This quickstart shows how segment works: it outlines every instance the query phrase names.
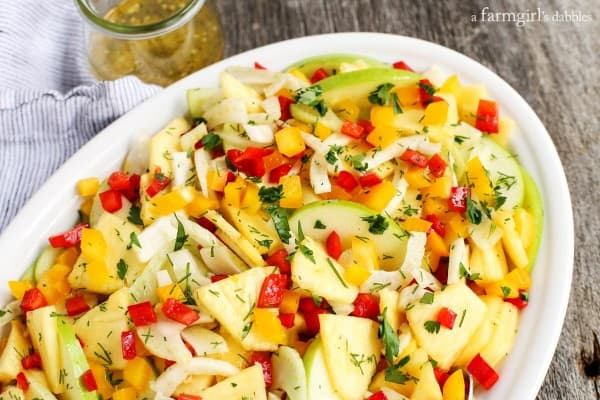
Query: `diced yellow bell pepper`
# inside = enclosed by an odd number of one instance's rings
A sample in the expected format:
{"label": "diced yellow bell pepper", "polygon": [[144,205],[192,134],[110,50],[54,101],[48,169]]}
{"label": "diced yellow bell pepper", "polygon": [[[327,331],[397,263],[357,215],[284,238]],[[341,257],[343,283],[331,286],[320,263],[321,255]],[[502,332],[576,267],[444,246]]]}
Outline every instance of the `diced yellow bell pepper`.
{"label": "diced yellow bell pepper", "polygon": [[515,221],[515,228],[519,235],[521,239],[524,248],[527,249],[529,248],[534,240],[536,234],[535,227],[535,219],[533,215],[523,208],[519,208],[519,209],[515,211],[514,219]]}
{"label": "diced yellow bell pepper", "polygon": [[180,287],[176,282],[171,284],[159,287],[156,289],[156,293],[162,303],[166,302],[166,300],[170,298],[178,300],[186,299],[185,298],[184,294]]}
{"label": "diced yellow bell pepper", "polygon": [[478,106],[480,98],[487,98],[487,93],[485,87],[482,85],[473,85],[461,87],[457,90],[456,97],[459,114],[461,120],[474,126]]}
{"label": "diced yellow bell pepper", "polygon": [[381,125],[376,127],[373,131],[366,136],[366,141],[375,147],[380,147],[378,148],[384,149],[396,140],[399,136],[397,130],[392,126]]}
{"label": "diced yellow bell pepper", "polygon": [[193,200],[185,207],[185,211],[191,216],[195,218],[201,217],[206,211],[218,209],[219,205],[217,199],[210,199],[204,196],[200,193],[196,192]]}
{"label": "diced yellow bell pepper", "polygon": [[522,268],[516,268],[506,275],[505,279],[511,281],[517,286],[519,290],[526,290],[530,288],[531,284],[531,279],[529,274],[526,269]]}
{"label": "diced yellow bell pepper", "polygon": [[223,192],[224,187],[227,183],[227,179],[228,175],[227,171],[220,171],[212,169],[207,172],[207,187],[211,190],[219,192]]}
{"label": "diced yellow bell pepper", "polygon": [[93,204],[94,198],[92,197],[88,197],[90,198],[87,198],[83,201],[82,202],[79,209],[85,216],[89,216],[90,215]]}
{"label": "diced yellow bell pepper", "polygon": [[288,157],[293,157],[305,150],[306,146],[301,134],[301,132],[298,128],[290,126],[282,129],[275,133],[275,139],[279,152]]}
{"label": "diced yellow bell pepper", "polygon": [[299,305],[300,298],[301,296],[299,292],[289,290],[284,292],[283,299],[279,307],[280,312],[284,314],[289,313],[296,313],[298,309]]}
{"label": "diced yellow bell pepper", "polygon": [[72,268],[68,266],[60,264],[55,264],[45,272],[45,274],[48,278],[49,280],[53,281],[57,281],[63,279],[67,277],[71,271]]}
{"label": "diced yellow bell pepper", "polygon": [[484,285],[486,294],[502,298],[514,298],[519,297],[519,289],[517,285],[511,280],[505,278],[501,280],[489,283]]}
{"label": "diced yellow bell pepper", "polygon": [[252,214],[256,214],[261,209],[261,205],[260,198],[258,194],[259,190],[258,186],[254,184],[249,184],[246,189],[241,202],[241,208],[246,211]]}
{"label": "diced yellow bell pepper", "polygon": [[137,393],[143,393],[147,389],[149,381],[150,381],[153,375],[152,368],[146,359],[141,357],[137,357],[127,362],[123,371],[123,380],[129,385],[134,388]]}
{"label": "diced yellow bell pepper", "polygon": [[402,87],[395,89],[401,104],[402,108],[420,107],[420,97],[419,90],[418,86],[414,85],[412,86]]}
{"label": "diced yellow bell pepper", "polygon": [[136,400],[137,398],[136,390],[130,387],[126,387],[128,388],[119,389],[114,392],[112,396],[112,400]]}
{"label": "diced yellow bell pepper", "polygon": [[299,175],[293,175],[289,176],[285,176],[280,179],[280,183],[282,186],[282,190],[283,196],[280,202],[280,206],[284,208],[299,208],[303,206],[303,193],[302,188],[301,179]]}
{"label": "diced yellow bell pepper", "polygon": [[106,255],[107,247],[106,242],[101,231],[94,229],[88,228],[84,228],[82,231],[81,241],[80,246],[82,254],[86,260],[91,261],[103,261]]}
{"label": "diced yellow bell pepper", "polygon": [[384,181],[375,186],[371,187],[369,191],[365,192],[358,196],[358,202],[359,202],[379,212],[383,210],[394,196],[396,192],[394,185],[389,181]]}
{"label": "diced yellow bell pepper", "polygon": [[[106,374],[106,369],[101,365],[95,362],[90,361],[89,364],[91,370],[97,385],[97,392],[105,399],[110,398],[113,394],[114,389],[107,379]],[[134,395],[133,399],[135,400],[135,390]],[[115,399],[115,397],[112,398]]]}
{"label": "diced yellow bell pepper", "polygon": [[235,181],[229,183],[225,186],[224,191],[224,199],[226,203],[234,207],[239,208],[241,204],[241,201],[245,191],[246,183],[244,179],[238,176]]}
{"label": "diced yellow bell pepper", "polygon": [[406,180],[410,187],[417,189],[421,189],[429,187],[432,183],[430,179],[424,175],[425,170],[421,168],[415,167],[409,167],[407,171],[404,175],[404,179]]}
{"label": "diced yellow bell pepper", "polygon": [[317,137],[323,141],[324,140],[332,134],[332,130],[328,127],[319,121],[318,120],[314,128],[314,132],[313,132]]}
{"label": "diced yellow bell pepper", "polygon": [[292,68],[286,72],[305,82],[306,83],[310,84],[311,82],[301,70],[297,68]]}
{"label": "diced yellow bell pepper", "polygon": [[364,237],[360,237],[354,236],[351,241],[351,245],[353,257],[357,264],[365,268],[370,271],[377,270],[380,268],[379,263],[377,248],[373,240]]}
{"label": "diced yellow bell pepper", "polygon": [[440,94],[441,93],[447,93],[452,94],[456,96],[461,86],[459,79],[457,75],[452,75],[445,81],[439,89]]}
{"label": "diced yellow bell pepper", "polygon": [[448,257],[449,253],[448,247],[441,236],[434,231],[432,231],[427,235],[426,248],[440,257]]}
{"label": "diced yellow bell pepper", "polygon": [[465,400],[465,383],[463,373],[460,369],[452,373],[449,377],[444,384],[442,394],[443,392],[443,400]]}
{"label": "diced yellow bell pepper", "polygon": [[56,264],[43,273],[37,283],[37,287],[41,290],[49,304],[54,304],[65,297],[69,293],[71,289],[67,279],[68,274],[70,273],[72,268],[68,266],[60,264]]}
{"label": "diced yellow bell pepper", "polygon": [[452,177],[445,175],[438,178],[433,179],[431,185],[425,189],[423,194],[426,194],[433,197],[437,197],[445,199],[449,198],[451,190],[452,184]]}
{"label": "diced yellow bell pepper", "polygon": [[448,104],[444,101],[436,101],[428,105],[425,110],[424,116],[421,122],[423,126],[439,126],[445,124],[448,118]]}
{"label": "diced yellow bell pepper", "polygon": [[349,99],[347,99],[340,102],[333,107],[333,111],[337,113],[339,117],[345,120],[356,122],[359,116],[360,110],[359,106],[353,101]]}
{"label": "diced yellow bell pepper", "polygon": [[[92,261],[87,264],[86,268],[86,272],[88,276],[89,286],[89,290],[95,291],[96,288],[101,289],[106,283],[110,278],[107,268],[104,261]],[[96,291],[101,291],[100,289]]]}
{"label": "diced yellow bell pepper", "polygon": [[477,195],[478,199],[485,201],[489,204],[493,204],[495,200],[493,186],[485,168],[477,156],[468,161],[466,175],[467,173],[467,180],[471,187],[472,193]]}
{"label": "diced yellow bell pepper", "polygon": [[32,282],[28,280],[24,280],[22,281],[9,281],[8,283],[11,293],[15,299],[22,299],[26,291],[33,288],[34,287]]}
{"label": "diced yellow bell pepper", "polygon": [[99,187],[100,183],[97,177],[91,177],[89,178],[82,179],[77,182],[77,190],[79,195],[83,197],[91,196],[95,195]]}
{"label": "diced yellow bell pepper", "polygon": [[429,214],[441,215],[443,216],[448,210],[448,201],[445,199],[429,196],[431,195],[424,195],[422,202],[422,215],[431,215]]}
{"label": "diced yellow bell pepper", "polygon": [[152,200],[152,214],[156,216],[166,216],[183,209],[195,199],[195,189],[189,186],[184,186],[175,189],[170,192],[156,196]]}
{"label": "diced yellow bell pepper", "polygon": [[359,286],[363,283],[370,277],[371,273],[367,268],[361,265],[355,264],[351,264],[344,272],[344,277],[347,282],[353,285]]}
{"label": "diced yellow bell pepper", "polygon": [[431,228],[432,222],[419,218],[414,217],[410,217],[401,223],[401,226],[406,230],[412,232],[427,232]]}
{"label": "diced yellow bell pepper", "polygon": [[55,261],[56,264],[61,264],[67,266],[71,268],[73,267],[79,255],[79,252],[76,247],[72,247],[66,249],[60,253],[57,257]]}
{"label": "diced yellow bell pepper", "polygon": [[468,235],[468,223],[465,217],[457,213],[448,220],[448,225],[453,231],[457,233],[459,237],[466,238]]}
{"label": "diced yellow bell pepper", "polygon": [[376,106],[371,107],[370,114],[370,120],[372,124],[376,127],[385,126],[389,126],[393,125],[394,121],[394,114],[392,106]]}
{"label": "diced yellow bell pepper", "polygon": [[520,237],[515,228],[515,223],[511,214],[503,211],[498,211],[493,217],[494,222],[503,230],[502,239],[502,244],[505,251],[515,266],[519,268],[526,268],[529,262],[528,256]]}
{"label": "diced yellow bell pepper", "polygon": [[256,308],[253,313],[254,317],[253,327],[252,329],[254,333],[262,339],[272,343],[283,344],[287,344],[287,335],[286,330],[281,323],[276,313],[268,309],[262,308]]}
{"label": "diced yellow bell pepper", "polygon": [[283,88],[276,92],[275,95],[276,97],[280,97],[278,96],[284,97],[289,99],[293,99],[294,97],[293,93],[288,89],[287,88]]}

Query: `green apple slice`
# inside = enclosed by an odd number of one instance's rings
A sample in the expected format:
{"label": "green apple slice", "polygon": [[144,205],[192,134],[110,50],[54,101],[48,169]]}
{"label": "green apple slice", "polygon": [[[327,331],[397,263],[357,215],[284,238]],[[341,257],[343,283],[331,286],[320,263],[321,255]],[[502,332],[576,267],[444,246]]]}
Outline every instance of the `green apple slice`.
{"label": "green apple slice", "polygon": [[535,238],[527,250],[529,264],[527,268],[530,272],[535,264],[541,241],[543,232],[544,218],[544,213],[543,204],[540,191],[536,183],[528,172],[523,168],[520,169],[524,184],[524,193],[523,206],[528,212],[532,214],[535,220]]}
{"label": "green apple slice", "polygon": [[334,390],[332,386],[325,362],[324,352],[321,339],[317,337],[308,348],[304,356],[303,361],[306,372],[308,399],[331,400],[340,400],[341,398]]}
{"label": "green apple slice", "polygon": [[84,387],[80,378],[90,368],[81,346],[71,326],[63,319],[60,318],[57,321],[58,339],[61,356],[62,366],[61,373],[66,387],[66,391],[63,397],[68,400],[97,400],[98,396],[96,391],[89,391]]}
{"label": "green apple slice", "polygon": [[353,71],[332,76],[318,82],[324,92],[322,96],[329,107],[337,104],[343,100],[352,100],[358,105],[364,107],[370,105],[368,98],[369,94],[383,84],[390,83],[397,87],[404,87],[415,84],[423,77],[415,73],[407,71],[388,68],[373,68],[368,69]]}
{"label": "green apple slice", "polygon": [[294,68],[299,70],[308,77],[310,78],[318,68],[323,68],[330,76],[339,71],[341,63],[354,63],[358,61],[363,61],[367,66],[381,68],[386,67],[386,64],[372,58],[358,55],[348,54],[329,54],[327,55],[310,57],[299,61],[284,69],[288,71]]}
{"label": "green apple slice", "polygon": [[355,236],[366,237],[374,241],[377,248],[381,267],[386,270],[398,269],[404,260],[408,235],[395,221],[388,217],[383,216],[389,227],[380,234],[369,233],[369,224],[366,219],[379,214],[375,211],[356,202],[340,200],[325,200],[311,203],[300,208],[292,215],[289,221],[291,228],[297,236],[299,223],[302,228],[304,235],[324,244],[331,231],[335,231],[340,236],[342,247],[346,249],[351,247],[351,239]]}

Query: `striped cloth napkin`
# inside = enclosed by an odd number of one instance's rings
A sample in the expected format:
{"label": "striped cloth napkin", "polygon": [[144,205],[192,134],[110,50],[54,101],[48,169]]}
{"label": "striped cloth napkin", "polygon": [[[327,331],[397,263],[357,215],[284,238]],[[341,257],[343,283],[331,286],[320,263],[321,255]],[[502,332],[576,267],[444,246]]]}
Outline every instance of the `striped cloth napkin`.
{"label": "striped cloth napkin", "polygon": [[21,0],[0,2],[0,234],[22,206],[57,168],[84,144],[111,122],[160,89],[156,86],[146,85],[133,76],[108,82],[97,82],[89,71],[85,50],[83,21],[76,9],[74,2],[65,0],[55,1]]}

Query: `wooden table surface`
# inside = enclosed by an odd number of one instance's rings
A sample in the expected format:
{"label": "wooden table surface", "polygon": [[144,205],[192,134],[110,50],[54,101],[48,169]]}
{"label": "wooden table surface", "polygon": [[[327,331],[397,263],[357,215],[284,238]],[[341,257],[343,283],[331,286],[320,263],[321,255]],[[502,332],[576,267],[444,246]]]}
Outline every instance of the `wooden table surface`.
{"label": "wooden table surface", "polygon": [[[600,111],[600,31],[599,27],[600,7],[598,0],[550,1],[527,5],[524,1],[510,0],[489,2],[467,1],[319,0],[217,0],[226,38],[225,57],[266,44],[287,39],[322,33],[353,31],[373,31],[399,34],[428,40],[456,50],[482,63],[500,75],[528,101],[544,123],[558,149],[570,186],[575,218],[576,240],[575,265],[570,303],[560,342],[538,399],[600,399],[600,349],[594,335],[600,335],[600,297],[595,293],[600,287],[600,188],[598,184],[600,167],[599,123]],[[560,22],[530,22],[521,27],[509,22],[471,22],[472,14],[480,16],[485,5],[491,4],[489,12],[506,12],[535,11],[537,7],[549,15],[566,10],[573,15],[587,14],[591,21],[578,23]]]}

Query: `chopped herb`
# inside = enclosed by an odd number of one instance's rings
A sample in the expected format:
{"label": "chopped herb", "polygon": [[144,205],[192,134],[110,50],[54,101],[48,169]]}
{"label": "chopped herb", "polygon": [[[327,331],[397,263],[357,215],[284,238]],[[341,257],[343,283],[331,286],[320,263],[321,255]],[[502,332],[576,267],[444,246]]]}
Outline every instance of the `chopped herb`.
{"label": "chopped herb", "polygon": [[372,284],[372,286],[369,291],[372,293],[374,293],[378,292],[391,285],[391,282],[388,282],[384,284],[382,283],[376,282]]}
{"label": "chopped herb", "polygon": [[338,155],[342,153],[343,151],[343,147],[338,145],[332,145],[328,147],[330,148],[329,149],[325,156],[325,160],[331,165],[335,164],[338,160]]}
{"label": "chopped herb", "polygon": [[350,355],[350,360],[352,364],[360,370],[361,375],[365,375],[363,370],[362,365],[366,363],[375,363],[375,356],[373,355],[366,357],[364,354],[352,353]]}
{"label": "chopped herb", "polygon": [[462,312],[461,317],[459,324],[459,328],[462,327],[467,310],[465,308]]}
{"label": "chopped herb", "polygon": [[124,280],[127,273],[128,267],[128,266],[124,260],[122,259],[121,258],[117,264],[117,273],[118,277],[122,280]]}
{"label": "chopped herb", "polygon": [[374,90],[369,94],[368,99],[370,103],[380,105],[387,105],[389,101],[390,94],[390,90],[395,86],[391,83],[385,83],[380,85]]}
{"label": "chopped herb", "polygon": [[426,92],[429,96],[433,96],[436,90],[435,89],[432,85],[425,82],[420,81],[418,84],[418,86]]}
{"label": "chopped herb", "polygon": [[403,207],[402,212],[408,217],[416,215],[419,211],[419,209],[417,208],[412,208],[410,204],[407,204]]}
{"label": "chopped herb", "polygon": [[259,245],[260,246],[267,248],[267,249],[271,247],[271,245],[273,242],[274,241],[269,239],[266,239],[262,240],[256,240],[256,241]]}
{"label": "chopped herb", "polygon": [[139,248],[141,248],[141,245],[135,232],[131,232],[130,237],[130,241],[126,248],[130,250],[133,246],[134,245]]}
{"label": "chopped herb", "polygon": [[307,258],[314,264],[316,264],[316,261],[314,257],[313,251],[304,245],[302,244],[301,243],[298,247],[298,248],[303,255]]}
{"label": "chopped herb", "polygon": [[467,215],[470,222],[477,225],[481,223],[482,217],[482,212],[476,207],[476,203],[469,197],[467,197]]}
{"label": "chopped herb", "polygon": [[385,371],[385,381],[394,383],[399,384],[404,384],[411,380],[415,381],[415,378],[399,369],[405,366],[409,361],[411,357],[407,355],[401,359],[395,364],[389,366]]}
{"label": "chopped herb", "polygon": [[177,251],[183,248],[188,238],[188,236],[186,233],[183,225],[175,213],[175,217],[176,219],[178,224],[177,228],[176,239],[174,247],[174,251]]}
{"label": "chopped herb", "polygon": [[392,93],[390,97],[393,109],[394,114],[401,114],[403,113],[397,93]]}
{"label": "chopped herb", "polygon": [[351,162],[354,169],[355,169],[360,172],[364,172],[368,170],[368,163],[364,163],[363,161],[366,156],[364,153],[360,153],[353,156],[347,158],[347,160]]}
{"label": "chopped herb", "polygon": [[378,330],[378,337],[382,340],[384,348],[384,354],[389,363],[392,364],[395,358],[399,352],[399,341],[398,336],[387,320],[386,314],[387,310],[387,306],[383,311],[378,317],[378,319],[381,323]]}
{"label": "chopped herb", "polygon": [[241,338],[242,340],[246,338],[250,331],[252,327],[253,323],[254,322],[248,322],[248,323],[244,325],[242,332]]}
{"label": "chopped herb", "polygon": [[291,236],[289,224],[287,216],[287,211],[275,205],[270,205],[265,208],[266,212],[270,215],[273,221],[274,225],[279,237],[284,244],[289,244]]}
{"label": "chopped herb", "polygon": [[143,222],[140,215],[141,210],[140,207],[136,206],[137,205],[132,205],[129,211],[128,218],[127,216],[128,221],[134,224],[138,225],[143,226]]}
{"label": "chopped herb", "polygon": [[305,236],[302,229],[301,222],[302,221],[298,221],[298,238],[300,242],[304,240],[305,238]]}
{"label": "chopped herb", "polygon": [[315,229],[325,229],[327,228],[320,220],[316,220],[313,227]]}
{"label": "chopped herb", "polygon": [[454,137],[454,141],[459,144],[462,144],[464,141],[469,139],[469,137],[465,136],[457,135],[455,136]]}
{"label": "chopped herb", "polygon": [[387,219],[380,214],[376,215],[365,217],[360,218],[369,224],[369,232],[373,234],[379,235],[383,234],[388,227],[389,227],[389,223]]}
{"label": "chopped herb", "polygon": [[271,203],[276,203],[283,198],[283,186],[281,185],[271,187],[264,187],[264,186],[259,189],[259,196],[262,203],[270,204]]}
{"label": "chopped herb", "polygon": [[345,288],[348,288],[348,286],[341,276],[339,272],[335,267],[333,263],[330,258],[327,258],[327,260],[328,264],[340,282]]}
{"label": "chopped herb", "polygon": [[506,298],[511,294],[512,290],[510,287],[505,286],[501,286],[502,294],[503,292],[503,297]]}
{"label": "chopped herb", "polygon": [[481,279],[480,274],[481,273],[476,273],[470,274],[467,270],[462,262],[460,262],[459,267],[459,277],[462,278],[467,278],[467,279],[472,281],[479,280]]}
{"label": "chopped herb", "polygon": [[439,333],[440,329],[440,322],[436,321],[429,320],[424,323],[425,330],[426,329],[429,333],[434,334],[435,334]]}
{"label": "chopped herb", "polygon": [[208,151],[213,151],[216,147],[222,143],[222,140],[220,136],[211,131],[201,138],[201,144],[204,146],[202,147]]}
{"label": "chopped herb", "polygon": [[298,89],[295,93],[294,99],[298,104],[302,104],[310,106],[314,108],[318,112],[320,116],[324,116],[327,112],[327,107],[321,96],[323,92],[320,85],[315,85],[307,87]]}
{"label": "chopped herb", "polygon": [[425,304],[433,304],[434,300],[434,293],[432,292],[426,292],[419,301],[420,303]]}

